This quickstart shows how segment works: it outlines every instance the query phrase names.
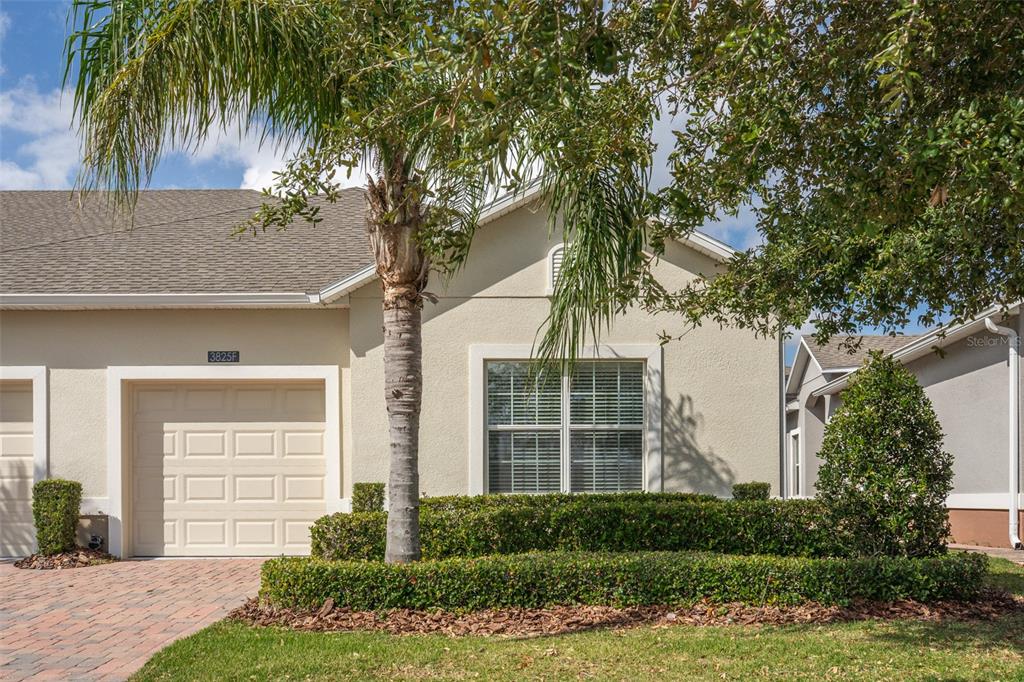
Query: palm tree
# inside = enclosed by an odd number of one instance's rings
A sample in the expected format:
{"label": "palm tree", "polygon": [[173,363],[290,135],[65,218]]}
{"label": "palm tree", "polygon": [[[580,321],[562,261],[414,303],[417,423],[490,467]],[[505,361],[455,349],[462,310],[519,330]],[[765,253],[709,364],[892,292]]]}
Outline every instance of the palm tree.
{"label": "palm tree", "polygon": [[[602,267],[590,276],[589,292],[612,285],[637,268],[638,256],[620,250],[603,252],[603,230],[643,236],[639,211],[646,181],[643,114],[633,128],[607,117],[581,126],[580,115],[597,114],[600,102],[617,102],[641,112],[643,99],[621,87],[603,101],[583,57],[594,51],[594,35],[608,43],[600,28],[601,4],[523,3],[514,13],[497,3],[454,3],[435,0],[78,0],[74,6],[66,80],[73,83],[84,148],[80,189],[106,188],[118,208],[132,210],[139,187],[148,182],[167,144],[188,148],[200,145],[212,131],[232,126],[263,135],[266,141],[302,147],[278,179],[276,200],[269,200],[247,225],[251,229],[284,228],[297,218],[318,221],[316,195],[332,201],[337,191],[335,169],[360,163],[369,168],[367,230],[383,292],[385,391],[391,443],[386,561],[395,563],[419,559],[418,425],[422,399],[421,310],[431,269],[452,273],[464,261],[483,201],[499,184],[513,191],[541,176],[563,229],[591,235],[568,250],[564,267],[570,275],[589,262]],[[610,316],[607,300],[595,295],[563,305],[556,332],[571,327],[569,347],[578,341],[579,321],[563,325],[564,311],[577,304]],[[549,333],[551,349],[567,350],[556,333]],[[609,124],[617,133],[615,145],[607,144]]]}

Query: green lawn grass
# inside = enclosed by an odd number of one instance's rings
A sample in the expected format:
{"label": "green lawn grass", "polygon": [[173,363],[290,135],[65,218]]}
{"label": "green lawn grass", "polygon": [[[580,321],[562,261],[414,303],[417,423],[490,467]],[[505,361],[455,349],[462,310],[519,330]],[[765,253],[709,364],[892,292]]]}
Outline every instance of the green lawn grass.
{"label": "green lawn grass", "polygon": [[[490,680],[583,679],[641,680],[704,679],[1024,680],[1024,616],[1016,615],[993,622],[936,624],[910,621],[852,623],[822,626],[700,628],[683,626],[596,631],[523,640],[471,637],[453,639],[442,636],[395,636],[377,633],[308,633],[252,628],[233,622],[218,623],[159,652],[133,680],[184,680],[473,679]],[[992,583],[1024,595],[1024,568],[1003,560],[992,560]]]}

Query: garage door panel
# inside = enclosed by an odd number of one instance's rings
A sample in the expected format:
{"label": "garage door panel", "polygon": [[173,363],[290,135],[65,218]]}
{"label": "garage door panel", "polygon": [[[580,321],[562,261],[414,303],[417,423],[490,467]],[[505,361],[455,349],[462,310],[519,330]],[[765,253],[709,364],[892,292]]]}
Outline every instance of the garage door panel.
{"label": "garage door panel", "polygon": [[176,476],[163,476],[162,469],[149,467],[137,470],[133,480],[133,497],[136,507],[141,509],[152,508],[162,508],[163,501],[174,500],[176,496]]}
{"label": "garage door panel", "polygon": [[[324,400],[322,385],[259,384],[251,385],[179,385],[172,389],[174,396],[149,397],[149,405],[158,404],[161,410],[136,410],[135,431],[146,435],[148,451],[135,459],[135,554],[144,555],[300,554],[309,552],[309,525],[325,513]],[[161,458],[154,457],[154,430],[160,434]]]}
{"label": "garage door panel", "polygon": [[324,495],[324,477],[320,476],[311,477],[307,476],[284,476],[284,490],[285,494],[284,499],[285,502],[303,502],[323,499]]}
{"label": "garage door panel", "polygon": [[241,503],[275,503],[280,501],[277,495],[278,485],[277,476],[255,475],[235,475],[234,480],[234,501]]}
{"label": "garage door panel", "polygon": [[284,521],[284,544],[286,548],[300,549],[304,547],[308,547],[311,541],[310,532],[310,528],[313,522],[299,521]]}
{"label": "garage door panel", "polygon": [[279,538],[278,527],[282,522],[276,519],[262,519],[242,520],[236,519],[234,528],[236,545],[242,547],[249,547],[272,548],[280,544]]}
{"label": "garage door panel", "polygon": [[27,381],[5,381],[0,384],[0,557],[24,556],[34,551],[35,543],[34,527],[31,510],[32,487],[34,480],[34,451],[32,383]]}
{"label": "garage door panel", "polygon": [[184,475],[184,503],[228,503],[227,488],[227,480],[228,476],[225,474],[216,476]]}
{"label": "garage door panel", "polygon": [[[6,473],[0,477],[0,502],[16,503],[30,503],[32,496],[32,471],[30,466],[24,466]],[[22,504],[27,511],[31,505]]]}
{"label": "garage door panel", "polygon": [[323,453],[323,433],[308,431],[304,432],[296,431],[285,431],[284,436],[284,457],[293,459],[298,458],[321,457]]}
{"label": "garage door panel", "polygon": [[225,409],[228,396],[228,392],[225,388],[211,387],[209,388],[200,388],[186,389],[183,393],[183,407],[185,411],[220,411]]}
{"label": "garage door panel", "polygon": [[236,390],[235,399],[235,409],[238,414],[243,415],[252,412],[270,413],[274,410],[275,399],[279,394],[274,388],[254,387],[252,388],[240,388]]}
{"label": "garage door panel", "polygon": [[226,445],[226,433],[222,431],[198,431],[183,429],[184,454],[184,458],[208,458],[212,457],[223,458],[227,457],[228,453]]}
{"label": "garage door panel", "polygon": [[177,392],[172,388],[147,388],[136,391],[135,405],[137,417],[151,416],[157,420],[161,413],[168,414],[174,414],[176,404]]}
{"label": "garage door panel", "polygon": [[234,457],[239,458],[257,458],[264,459],[276,457],[280,451],[280,447],[276,444],[278,433],[272,429],[267,431],[234,431]]}
{"label": "garage door panel", "polygon": [[289,419],[311,419],[317,421],[324,421],[325,413],[322,390],[312,388],[291,388],[284,391],[284,406],[285,413]]}

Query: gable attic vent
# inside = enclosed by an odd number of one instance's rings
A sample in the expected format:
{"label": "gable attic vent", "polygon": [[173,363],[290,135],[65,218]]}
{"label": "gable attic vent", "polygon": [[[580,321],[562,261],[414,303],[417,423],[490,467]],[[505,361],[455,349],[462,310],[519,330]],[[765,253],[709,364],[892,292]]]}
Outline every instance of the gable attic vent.
{"label": "gable attic vent", "polygon": [[548,273],[546,295],[552,295],[557,284],[562,265],[564,253],[564,244],[558,244],[549,251],[547,262],[548,268]]}

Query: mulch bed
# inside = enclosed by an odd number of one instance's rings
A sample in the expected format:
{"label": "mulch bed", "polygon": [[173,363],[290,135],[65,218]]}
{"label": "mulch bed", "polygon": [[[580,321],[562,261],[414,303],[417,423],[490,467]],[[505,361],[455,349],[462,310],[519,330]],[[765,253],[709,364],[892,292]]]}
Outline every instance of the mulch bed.
{"label": "mulch bed", "polygon": [[255,626],[274,626],[305,631],[381,631],[393,634],[443,634],[451,636],[480,635],[525,637],[562,634],[594,629],[634,627],[644,625],[655,627],[692,626],[823,624],[867,620],[916,620],[933,622],[951,620],[989,620],[1013,613],[1024,613],[1024,599],[992,590],[975,603],[943,602],[930,605],[908,601],[886,603],[863,602],[844,607],[810,604],[794,607],[699,603],[689,608],[649,607],[618,608],[598,606],[555,607],[540,609],[495,609],[461,614],[441,611],[394,610],[381,612],[367,612],[336,608],[329,599],[319,611],[277,608],[253,598],[231,613],[230,618]]}
{"label": "mulch bed", "polygon": [[72,551],[49,556],[38,554],[34,554],[19,560],[14,563],[15,568],[31,569],[54,570],[78,568],[109,563],[119,560],[115,557],[102,551],[85,548],[79,548]]}

